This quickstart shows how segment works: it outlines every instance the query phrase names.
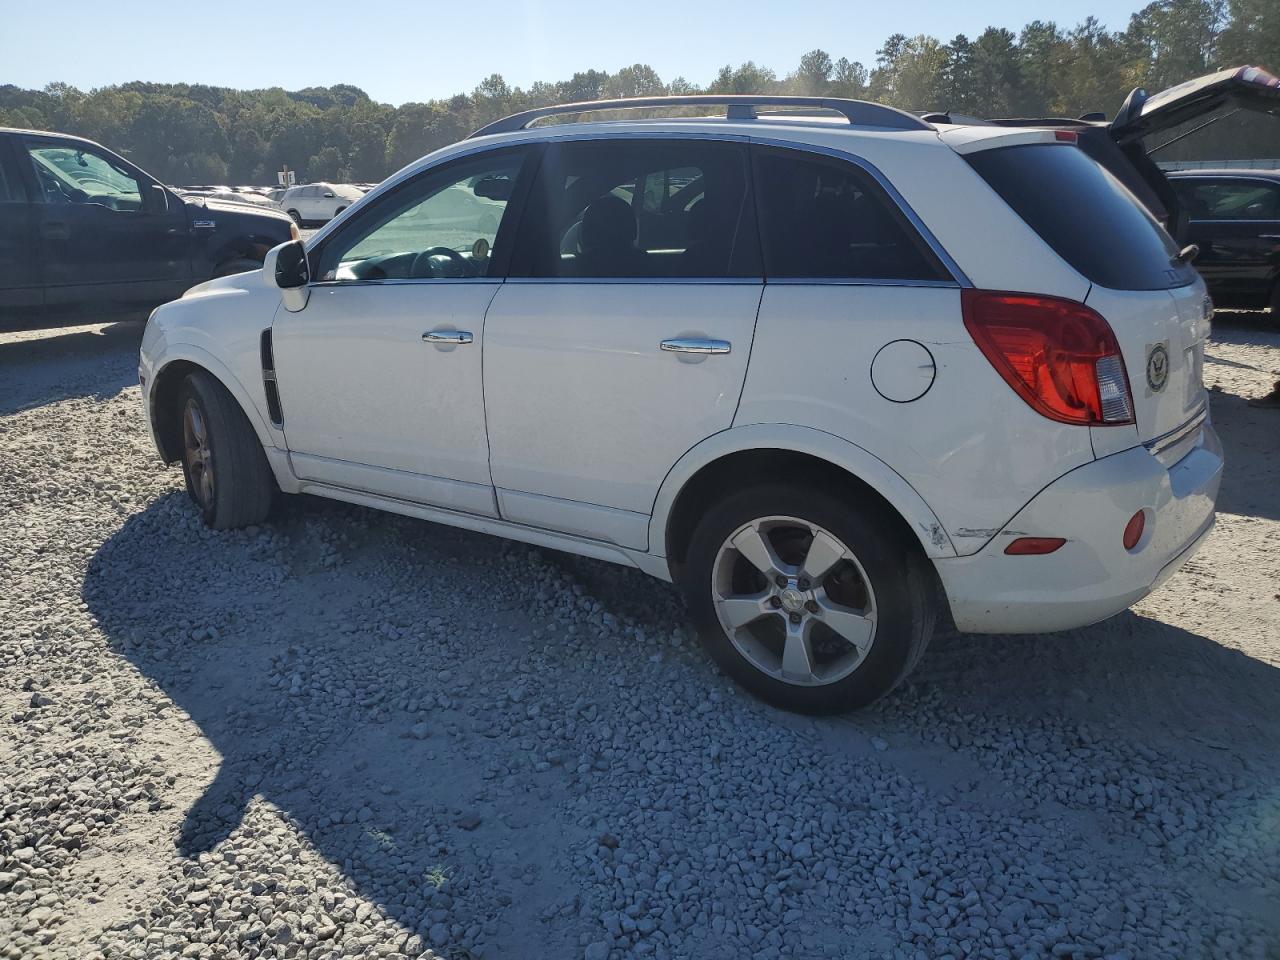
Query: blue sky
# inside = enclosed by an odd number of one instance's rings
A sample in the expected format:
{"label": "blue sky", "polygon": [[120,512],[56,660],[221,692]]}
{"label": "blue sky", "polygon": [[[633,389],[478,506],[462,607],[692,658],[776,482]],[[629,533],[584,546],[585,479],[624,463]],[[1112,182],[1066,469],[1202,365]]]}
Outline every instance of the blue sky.
{"label": "blue sky", "polygon": [[40,2],[0,0],[0,82],[35,88],[59,79],[85,89],[129,80],[186,81],[241,88],[355,84],[377,100],[394,104],[468,91],[489,74],[499,71],[512,86],[562,78],[589,67],[611,71],[635,62],[649,62],[665,81],[680,76],[705,85],[722,64],[754,60],[785,74],[813,47],[872,66],[879,44],[892,33],[929,33],[946,41],[961,31],[971,37],[990,24],[1016,30],[1037,17],[1071,27],[1091,13],[1113,30],[1123,28],[1140,3],[1111,0],[976,0],[965,3],[921,0],[812,0],[792,4],[751,0],[687,0],[683,3],[622,3],[611,0],[533,0],[484,4],[454,0],[379,0],[370,4],[318,0],[278,4],[232,0],[196,5],[114,0],[60,0],[54,13]]}

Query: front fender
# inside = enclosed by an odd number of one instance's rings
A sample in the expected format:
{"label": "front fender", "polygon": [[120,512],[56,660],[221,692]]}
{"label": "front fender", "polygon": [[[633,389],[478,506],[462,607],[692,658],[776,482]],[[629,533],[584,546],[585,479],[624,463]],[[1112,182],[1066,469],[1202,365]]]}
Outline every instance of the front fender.
{"label": "front fender", "polygon": [[777,450],[809,455],[827,462],[857,477],[881,495],[903,518],[913,530],[926,554],[930,558],[956,557],[956,551],[939,519],[911,485],[883,461],[859,446],[832,434],[811,428],[787,424],[754,424],[730,429],[711,436],[689,450],[668,473],[658,492],[649,526],[649,542],[652,551],[666,553],[667,526],[671,511],[681,490],[703,467],[730,454],[756,450]]}
{"label": "front fender", "polygon": [[223,384],[241,406],[264,447],[283,447],[283,443],[278,443],[277,432],[262,413],[262,406],[265,402],[265,395],[259,396],[262,388],[252,392],[229,366],[201,347],[188,343],[167,343],[163,355],[151,359],[152,376],[148,394],[148,400],[152,423],[157,422],[154,407],[155,387],[165,375],[165,370],[177,362],[188,362],[206,370]]}

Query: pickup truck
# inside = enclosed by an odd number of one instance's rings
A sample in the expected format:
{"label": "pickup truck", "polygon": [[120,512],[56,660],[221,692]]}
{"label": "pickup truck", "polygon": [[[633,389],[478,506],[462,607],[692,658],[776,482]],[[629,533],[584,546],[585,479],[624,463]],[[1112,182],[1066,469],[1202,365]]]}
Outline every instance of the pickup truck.
{"label": "pickup truck", "polygon": [[92,141],[59,133],[0,128],[0,330],[143,316],[156,305],[174,299],[198,282],[258,268],[269,248],[298,237],[297,228],[286,214],[232,202],[182,197],[127,160]]}

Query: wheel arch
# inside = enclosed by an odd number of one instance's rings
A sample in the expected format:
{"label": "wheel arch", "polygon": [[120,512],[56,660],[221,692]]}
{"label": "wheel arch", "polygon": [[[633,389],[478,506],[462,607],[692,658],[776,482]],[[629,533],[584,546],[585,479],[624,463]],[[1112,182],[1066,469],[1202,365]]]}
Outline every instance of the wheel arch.
{"label": "wheel arch", "polygon": [[267,236],[245,233],[227,238],[218,246],[208,252],[207,259],[210,275],[214,274],[221,265],[236,259],[251,259],[261,264],[267,252],[279,242]]}
{"label": "wheel arch", "polygon": [[256,402],[242,383],[225,365],[199,348],[193,347],[165,357],[154,373],[148,401],[150,418],[154,428],[156,441],[162,460],[168,464],[180,459],[182,450],[181,423],[176,410],[176,397],[183,381],[193,372],[202,371],[216,379],[231,393],[246,415],[264,448],[275,447],[275,438],[269,429]]}
{"label": "wheel arch", "polygon": [[795,480],[798,473],[830,486],[850,484],[861,488],[883,503],[919,543],[927,558],[956,557],[956,552],[940,520],[908,482],[884,462],[856,444],[816,429],[789,425],[752,425],[718,433],[688,451],[667,475],[659,491],[650,523],[649,540],[651,551],[665,556],[675,577],[684,560],[694,526],[710,500],[728,486],[739,487],[756,482],[780,479]]}

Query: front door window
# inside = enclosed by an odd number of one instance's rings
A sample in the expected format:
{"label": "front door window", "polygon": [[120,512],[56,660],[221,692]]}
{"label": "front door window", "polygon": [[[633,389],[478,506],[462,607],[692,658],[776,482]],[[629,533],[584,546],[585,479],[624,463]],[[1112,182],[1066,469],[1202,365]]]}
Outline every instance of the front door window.
{"label": "front door window", "polygon": [[107,158],[78,146],[56,146],[40,144],[28,146],[29,152],[44,201],[51,204],[94,204],[121,211],[137,211],[142,209],[142,187],[137,179]]}
{"label": "front door window", "polygon": [[471,279],[490,277],[499,231],[525,154],[508,152],[450,165],[447,171],[426,175],[381,198],[328,243],[321,255],[319,275],[323,281],[353,281]]}

